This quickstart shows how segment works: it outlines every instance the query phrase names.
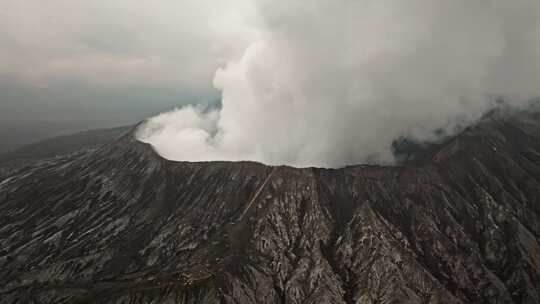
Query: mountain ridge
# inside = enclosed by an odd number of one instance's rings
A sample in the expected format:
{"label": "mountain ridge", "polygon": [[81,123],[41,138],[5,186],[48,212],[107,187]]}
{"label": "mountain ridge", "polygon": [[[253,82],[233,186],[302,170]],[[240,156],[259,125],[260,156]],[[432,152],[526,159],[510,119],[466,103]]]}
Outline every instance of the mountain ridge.
{"label": "mountain ridge", "polygon": [[5,303],[63,303],[67,302],[134,303],[476,303],[537,303],[540,299],[540,152],[540,124],[536,112],[511,112],[482,122],[454,137],[420,164],[396,166],[352,166],[336,169],[271,166],[253,162],[173,162],[160,157],[151,146],[135,140],[133,131],[93,152],[67,156],[43,162],[0,182],[0,218],[7,219],[0,227],[0,279],[0,296]]}

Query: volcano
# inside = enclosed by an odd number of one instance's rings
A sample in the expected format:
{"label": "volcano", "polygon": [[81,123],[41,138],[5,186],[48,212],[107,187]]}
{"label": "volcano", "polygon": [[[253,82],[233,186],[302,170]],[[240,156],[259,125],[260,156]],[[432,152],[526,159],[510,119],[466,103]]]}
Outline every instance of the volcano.
{"label": "volcano", "polygon": [[42,160],[5,175],[0,182],[0,303],[540,303],[540,111],[529,110],[499,110],[486,114],[481,121],[450,138],[419,152],[414,161],[395,166],[375,166],[361,165],[335,169],[270,166],[253,162],[175,162],[162,158],[148,145],[136,140],[134,129],[98,149]]}

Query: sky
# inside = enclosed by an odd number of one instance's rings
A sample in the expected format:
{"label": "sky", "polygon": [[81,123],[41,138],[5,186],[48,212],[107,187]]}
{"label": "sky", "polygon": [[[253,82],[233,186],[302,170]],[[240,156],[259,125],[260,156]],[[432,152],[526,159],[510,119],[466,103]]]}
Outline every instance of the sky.
{"label": "sky", "polygon": [[[0,120],[28,124],[45,121],[90,127],[120,125],[151,117],[138,133],[138,138],[153,145],[157,152],[169,159],[195,161],[218,160],[253,160],[271,164],[334,167],[367,162],[392,163],[391,143],[400,136],[431,139],[435,129],[454,130],[455,125],[474,121],[501,96],[516,106],[539,94],[540,66],[540,2],[532,0],[408,0],[297,0],[196,0],[95,0],[91,1],[71,0],[0,0]],[[222,108],[205,107],[219,100]]]}
{"label": "sky", "polygon": [[188,103],[213,103],[221,97],[212,84],[215,71],[227,62],[241,56],[250,39],[249,27],[242,25],[248,22],[249,8],[243,1],[173,0],[150,1],[104,0],[83,1],[79,0],[0,0],[0,120],[31,123],[35,121],[66,122],[97,126],[134,123],[151,115]]}

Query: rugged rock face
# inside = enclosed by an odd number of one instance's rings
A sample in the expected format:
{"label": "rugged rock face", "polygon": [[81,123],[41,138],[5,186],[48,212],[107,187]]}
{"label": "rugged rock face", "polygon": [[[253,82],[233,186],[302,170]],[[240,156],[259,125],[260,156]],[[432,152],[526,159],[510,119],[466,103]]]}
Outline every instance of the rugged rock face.
{"label": "rugged rock face", "polygon": [[96,151],[43,161],[9,174],[0,183],[0,302],[5,303],[397,303],[540,303],[540,115],[536,113],[506,113],[498,112],[434,149],[421,161],[399,167],[355,166],[339,169],[272,167],[250,162],[171,162],[160,157],[148,146],[135,140],[132,133]]}

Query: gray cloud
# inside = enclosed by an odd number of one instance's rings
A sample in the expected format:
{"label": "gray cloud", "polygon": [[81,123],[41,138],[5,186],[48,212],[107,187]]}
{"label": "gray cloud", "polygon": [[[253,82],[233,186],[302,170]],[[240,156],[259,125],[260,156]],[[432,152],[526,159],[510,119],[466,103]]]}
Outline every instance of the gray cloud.
{"label": "gray cloud", "polygon": [[103,0],[87,1],[67,0],[33,1],[1,0],[0,5],[0,76],[37,87],[48,87],[59,81],[77,79],[85,83],[102,86],[128,86],[132,85],[163,86],[172,85],[194,89],[208,89],[216,69],[229,59],[241,55],[250,37],[249,28],[243,25],[248,20],[250,7],[247,1],[172,0],[154,1]]}
{"label": "gray cloud", "polygon": [[258,34],[239,60],[233,59],[215,74],[214,85],[222,91],[223,106],[220,110],[206,111],[190,106],[152,118],[139,132],[140,140],[151,143],[164,157],[180,160],[231,160],[250,159],[272,164],[312,165],[336,167],[375,159],[380,162],[392,162],[390,146],[393,139],[401,135],[412,135],[422,139],[428,138],[434,128],[451,127],[457,117],[473,120],[490,106],[494,96],[504,96],[516,104],[538,94],[540,75],[540,2],[521,0],[514,1],[426,0],[399,1],[395,0],[337,0],[292,1],[258,0],[257,5],[258,21],[254,27]]}

